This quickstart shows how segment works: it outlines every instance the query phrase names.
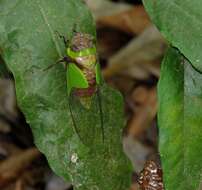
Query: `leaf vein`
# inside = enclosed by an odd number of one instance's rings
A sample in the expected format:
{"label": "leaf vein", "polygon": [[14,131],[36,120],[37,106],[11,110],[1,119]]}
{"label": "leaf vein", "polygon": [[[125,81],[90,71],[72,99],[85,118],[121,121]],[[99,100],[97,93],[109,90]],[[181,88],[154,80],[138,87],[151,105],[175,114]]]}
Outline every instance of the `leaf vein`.
{"label": "leaf vein", "polygon": [[62,50],[61,52],[60,47],[58,43],[54,34],[54,32],[49,22],[46,14],[44,10],[41,5],[40,5],[38,1],[36,1],[37,3],[38,8],[39,6],[39,10],[42,16],[44,21],[47,26],[50,33],[53,41],[55,45],[57,52],[60,57],[62,57]]}

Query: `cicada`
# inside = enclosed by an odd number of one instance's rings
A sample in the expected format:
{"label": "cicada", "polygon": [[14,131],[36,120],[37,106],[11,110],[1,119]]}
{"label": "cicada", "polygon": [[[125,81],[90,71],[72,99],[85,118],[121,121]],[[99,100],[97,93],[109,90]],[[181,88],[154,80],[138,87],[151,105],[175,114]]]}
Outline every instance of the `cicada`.
{"label": "cicada", "polygon": [[[102,133],[99,135],[104,142],[103,116],[101,97],[100,93],[101,79],[101,75],[100,66],[98,61],[96,45],[95,40],[93,36],[87,33],[83,33],[74,31],[72,38],[67,40],[65,37],[58,33],[60,37],[64,41],[66,48],[66,55],[60,59],[57,63],[65,62],[67,85],[67,92],[69,107],[70,112],[74,128],[79,137],[84,144],[92,143],[92,138],[98,133]],[[88,125],[88,129],[84,129],[81,125]],[[80,118],[82,118],[82,122],[80,123]],[[95,128],[99,128],[99,130],[95,130]],[[86,123],[83,123],[84,119]]]}

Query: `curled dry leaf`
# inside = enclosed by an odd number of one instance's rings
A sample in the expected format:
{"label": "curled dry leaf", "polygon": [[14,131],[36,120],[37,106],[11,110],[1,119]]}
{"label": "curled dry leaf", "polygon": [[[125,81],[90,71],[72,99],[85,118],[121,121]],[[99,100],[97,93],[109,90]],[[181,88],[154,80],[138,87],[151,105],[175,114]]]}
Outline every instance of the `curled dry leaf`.
{"label": "curled dry leaf", "polygon": [[141,190],[164,190],[163,179],[162,169],[158,166],[157,165],[154,161],[149,161],[147,162],[146,162],[145,166],[140,175],[138,182],[140,186]]}

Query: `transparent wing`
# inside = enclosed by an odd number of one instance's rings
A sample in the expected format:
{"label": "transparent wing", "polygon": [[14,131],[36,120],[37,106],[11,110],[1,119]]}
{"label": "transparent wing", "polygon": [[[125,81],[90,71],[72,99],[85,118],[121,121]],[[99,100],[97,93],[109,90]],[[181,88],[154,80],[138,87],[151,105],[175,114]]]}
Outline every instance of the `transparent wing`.
{"label": "transparent wing", "polygon": [[99,91],[94,95],[85,101],[88,101],[84,103],[85,99],[82,99],[74,95],[74,91],[72,91],[69,97],[69,107],[75,132],[76,132],[82,143],[88,146],[93,144],[94,143],[103,143],[104,141],[104,125],[102,107],[101,97]]}
{"label": "transparent wing", "polygon": [[100,116],[100,125],[102,133],[102,137],[103,143],[105,138],[104,129],[104,121],[103,112],[102,103],[102,99],[100,91],[100,88],[98,88],[97,95],[97,99],[98,105]]}

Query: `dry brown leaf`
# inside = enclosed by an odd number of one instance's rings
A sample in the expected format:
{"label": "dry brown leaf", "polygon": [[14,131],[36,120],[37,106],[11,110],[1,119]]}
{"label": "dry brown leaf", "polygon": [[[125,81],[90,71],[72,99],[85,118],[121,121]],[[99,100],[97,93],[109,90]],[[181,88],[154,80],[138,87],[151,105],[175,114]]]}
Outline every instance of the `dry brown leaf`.
{"label": "dry brown leaf", "polygon": [[[136,38],[135,38],[126,46],[109,59],[109,64],[107,68],[103,71],[104,76],[106,79],[111,77],[119,73],[122,73],[127,71],[125,70],[130,70],[132,68],[140,68],[144,71],[146,71],[145,68],[145,63],[147,64],[151,63],[151,67],[156,67],[156,66],[152,64],[158,59],[162,57],[165,51],[166,44],[163,38],[160,34],[158,30],[153,26],[147,28],[141,35]],[[141,71],[139,71],[135,73],[139,73]]]}
{"label": "dry brown leaf", "polygon": [[112,28],[102,27],[97,30],[97,35],[98,39],[97,44],[98,44],[97,49],[98,47],[99,57],[102,59],[107,60],[115,53],[121,49],[124,45],[128,43],[128,42],[131,38],[132,37],[123,32]]}
{"label": "dry brown leaf", "polygon": [[23,171],[24,170],[30,165],[32,161],[39,157],[41,154],[36,148],[32,148],[16,155],[12,156],[6,160],[0,163],[0,188],[15,180]]}
{"label": "dry brown leaf", "polygon": [[148,128],[151,124],[156,115],[157,111],[157,102],[156,87],[150,88],[152,89],[147,89],[143,87],[136,88],[132,95],[132,98],[134,102],[139,102],[140,104],[138,108],[139,109],[136,109],[134,114],[132,118],[128,124],[128,133],[133,136],[136,137],[138,136]]}
{"label": "dry brown leaf", "polygon": [[123,31],[129,33],[135,34],[139,34],[143,32],[151,23],[147,14],[145,11],[144,7],[140,5],[141,6],[136,6],[129,9],[112,15],[104,16],[97,18],[97,24],[103,26],[101,25],[112,27]]}
{"label": "dry brown leaf", "polygon": [[115,14],[117,14],[124,11],[129,10],[134,6],[124,3],[117,3],[106,0],[85,0],[86,3],[91,10],[96,20],[100,18],[100,17],[109,16]]}
{"label": "dry brown leaf", "polygon": [[22,152],[22,149],[21,149],[14,144],[12,143],[1,140],[0,141],[0,154],[4,155],[5,157],[14,156]]}

